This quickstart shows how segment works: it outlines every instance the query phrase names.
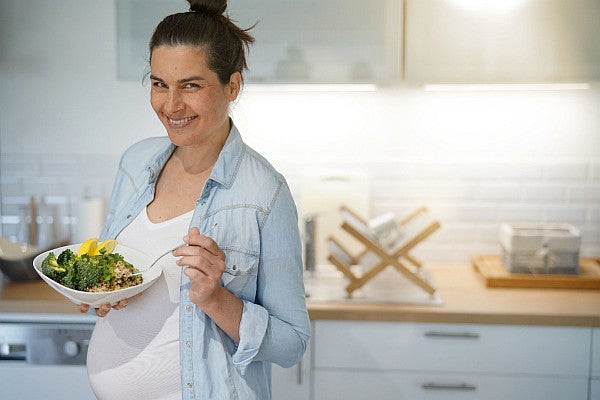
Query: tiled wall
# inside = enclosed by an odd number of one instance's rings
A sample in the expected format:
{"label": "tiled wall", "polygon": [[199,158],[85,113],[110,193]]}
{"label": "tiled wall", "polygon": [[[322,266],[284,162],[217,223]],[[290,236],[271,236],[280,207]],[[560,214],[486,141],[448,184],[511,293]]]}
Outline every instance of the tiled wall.
{"label": "tiled wall", "polygon": [[[600,256],[600,163],[537,163],[527,164],[505,163],[387,163],[310,165],[314,167],[365,172],[370,176],[371,218],[390,211],[401,217],[419,205],[428,205],[431,215],[441,222],[442,228],[415,249],[414,254],[426,262],[467,262],[473,254],[499,253],[498,230],[500,222],[563,222],[573,224],[582,231],[582,256]],[[48,160],[43,156],[2,155],[1,160],[1,185],[3,225],[5,236],[17,235],[19,207],[27,202],[30,195],[46,195],[49,202],[69,204],[84,195],[108,197],[119,158],[73,156],[63,160]],[[271,160],[288,179],[299,208],[302,204],[301,182],[302,172],[308,165],[300,165],[282,160]],[[75,221],[67,219],[67,225]]]}

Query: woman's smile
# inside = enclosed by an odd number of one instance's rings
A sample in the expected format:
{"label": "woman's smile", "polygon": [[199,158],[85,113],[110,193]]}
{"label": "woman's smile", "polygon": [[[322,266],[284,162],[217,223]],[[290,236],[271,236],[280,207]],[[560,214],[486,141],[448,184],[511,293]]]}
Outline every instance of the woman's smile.
{"label": "woman's smile", "polygon": [[173,129],[181,129],[187,127],[191,122],[197,118],[197,116],[194,116],[183,118],[176,119],[166,116],[169,126]]}

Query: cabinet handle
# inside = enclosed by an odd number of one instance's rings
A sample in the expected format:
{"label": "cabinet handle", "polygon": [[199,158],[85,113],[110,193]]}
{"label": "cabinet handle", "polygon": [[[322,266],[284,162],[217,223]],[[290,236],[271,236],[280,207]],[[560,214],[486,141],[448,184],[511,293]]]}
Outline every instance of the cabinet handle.
{"label": "cabinet handle", "polygon": [[297,365],[297,383],[298,385],[302,385],[303,380],[302,377],[302,360],[300,360]]}
{"label": "cabinet handle", "polygon": [[424,333],[424,337],[435,338],[448,338],[471,339],[477,339],[481,336],[477,333],[465,332],[452,332],[432,331],[428,331]]}
{"label": "cabinet handle", "polygon": [[475,391],[477,387],[474,385],[466,383],[454,384],[442,384],[431,382],[420,385],[423,390],[450,390],[471,391]]}

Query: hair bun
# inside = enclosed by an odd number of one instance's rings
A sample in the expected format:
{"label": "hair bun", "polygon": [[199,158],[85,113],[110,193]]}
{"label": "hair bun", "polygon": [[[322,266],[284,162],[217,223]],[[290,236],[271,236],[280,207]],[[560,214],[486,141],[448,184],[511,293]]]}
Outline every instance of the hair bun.
{"label": "hair bun", "polygon": [[227,7],[227,0],[187,0],[190,4],[190,11],[197,12],[202,12],[219,15],[222,15],[225,11]]}

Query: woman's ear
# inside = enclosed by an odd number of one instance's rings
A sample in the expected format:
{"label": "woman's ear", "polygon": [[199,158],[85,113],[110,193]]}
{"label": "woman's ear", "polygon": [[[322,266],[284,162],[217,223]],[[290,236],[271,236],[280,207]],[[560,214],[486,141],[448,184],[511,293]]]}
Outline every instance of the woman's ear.
{"label": "woman's ear", "polygon": [[241,83],[241,76],[240,72],[233,72],[235,73],[231,74],[229,83],[227,84],[228,88],[228,90],[229,100],[232,101],[236,99],[240,91]]}

